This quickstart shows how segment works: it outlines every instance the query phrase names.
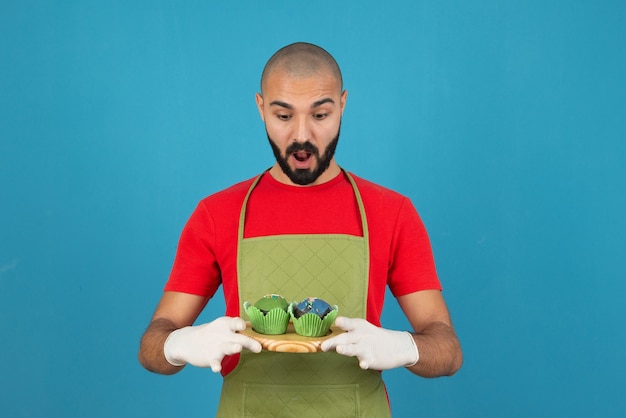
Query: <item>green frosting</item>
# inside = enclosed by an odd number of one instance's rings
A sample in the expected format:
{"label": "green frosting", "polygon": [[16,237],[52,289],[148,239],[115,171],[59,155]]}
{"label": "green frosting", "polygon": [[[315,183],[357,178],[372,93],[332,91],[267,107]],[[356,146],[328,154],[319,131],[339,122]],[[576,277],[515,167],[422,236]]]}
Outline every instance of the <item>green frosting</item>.
{"label": "green frosting", "polygon": [[265,313],[275,308],[278,308],[282,310],[287,311],[288,306],[288,302],[281,296],[276,294],[270,294],[264,296],[255,303],[254,306]]}

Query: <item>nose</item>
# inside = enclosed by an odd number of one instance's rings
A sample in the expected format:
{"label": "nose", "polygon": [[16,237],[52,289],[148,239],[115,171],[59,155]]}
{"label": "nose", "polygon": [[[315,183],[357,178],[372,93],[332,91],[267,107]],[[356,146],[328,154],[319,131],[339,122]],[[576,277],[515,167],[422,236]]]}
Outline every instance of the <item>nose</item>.
{"label": "nose", "polygon": [[299,117],[296,122],[296,129],[294,133],[295,137],[294,136],[294,141],[303,143],[311,140],[312,136],[311,121],[306,117]]}

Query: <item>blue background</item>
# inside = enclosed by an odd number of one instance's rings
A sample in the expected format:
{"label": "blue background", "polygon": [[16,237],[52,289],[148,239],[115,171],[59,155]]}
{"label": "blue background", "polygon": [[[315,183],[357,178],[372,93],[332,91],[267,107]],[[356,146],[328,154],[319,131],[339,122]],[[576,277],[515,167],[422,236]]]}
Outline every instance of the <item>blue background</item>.
{"label": "blue background", "polygon": [[[476,417],[626,417],[625,382],[626,208],[626,3],[622,1],[329,1],[308,2],[104,1],[2,1],[0,14],[0,415],[8,417],[181,417],[214,416],[221,379],[207,370],[190,368],[170,378],[143,371],[136,359],[137,346],[167,279],[181,229],[200,198],[270,167],[273,160],[254,102],[262,67],[274,50],[300,39],[319,44],[333,53],[341,65],[349,95],[337,157],[340,164],[357,174],[410,196],[429,230],[439,273],[465,355],[465,366],[453,378],[420,379],[403,370],[385,372],[395,416]],[[388,299],[383,325],[398,330],[407,326],[393,299]],[[209,305],[200,321],[223,314],[220,296]]]}

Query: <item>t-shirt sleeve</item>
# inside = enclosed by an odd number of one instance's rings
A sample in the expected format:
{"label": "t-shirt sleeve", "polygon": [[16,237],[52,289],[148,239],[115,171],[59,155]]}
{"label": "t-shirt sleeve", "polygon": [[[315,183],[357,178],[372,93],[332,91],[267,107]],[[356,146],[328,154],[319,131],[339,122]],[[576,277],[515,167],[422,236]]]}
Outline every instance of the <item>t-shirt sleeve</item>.
{"label": "t-shirt sleeve", "polygon": [[174,291],[188,293],[208,297],[213,297],[221,282],[220,270],[214,253],[215,239],[215,226],[212,216],[204,204],[200,202],[190,217],[182,231],[179,241],[176,255],[169,279],[165,286],[165,291]]}
{"label": "t-shirt sleeve", "polygon": [[394,231],[390,257],[391,261],[389,268],[388,284],[392,293],[396,297],[422,290],[443,290],[437,275],[431,244],[425,227],[416,210],[408,198],[404,198],[399,210]]}

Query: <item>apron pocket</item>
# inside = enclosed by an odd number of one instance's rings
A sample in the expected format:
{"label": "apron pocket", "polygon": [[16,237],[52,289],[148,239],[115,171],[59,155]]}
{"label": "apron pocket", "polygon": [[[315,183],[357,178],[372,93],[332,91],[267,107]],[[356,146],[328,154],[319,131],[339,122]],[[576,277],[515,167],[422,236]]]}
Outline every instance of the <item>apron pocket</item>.
{"label": "apron pocket", "polygon": [[309,417],[359,417],[359,405],[358,384],[340,385],[287,385],[265,384],[245,384],[243,397],[245,417],[296,417],[300,418]]}

